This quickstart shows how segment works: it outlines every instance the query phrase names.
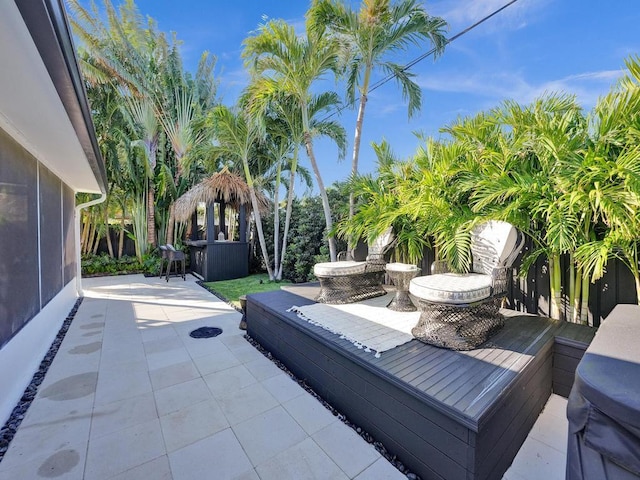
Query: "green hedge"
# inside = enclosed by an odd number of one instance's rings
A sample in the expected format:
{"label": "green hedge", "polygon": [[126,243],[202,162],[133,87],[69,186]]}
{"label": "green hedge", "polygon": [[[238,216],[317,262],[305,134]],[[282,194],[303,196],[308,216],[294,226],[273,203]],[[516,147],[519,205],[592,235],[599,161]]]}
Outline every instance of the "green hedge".
{"label": "green hedge", "polygon": [[135,273],[144,273],[153,274],[159,272],[160,264],[160,257],[155,253],[144,255],[141,263],[136,257],[128,256],[124,256],[118,259],[111,257],[105,253],[97,255],[89,254],[82,256],[81,268],[83,276],[128,274]]}

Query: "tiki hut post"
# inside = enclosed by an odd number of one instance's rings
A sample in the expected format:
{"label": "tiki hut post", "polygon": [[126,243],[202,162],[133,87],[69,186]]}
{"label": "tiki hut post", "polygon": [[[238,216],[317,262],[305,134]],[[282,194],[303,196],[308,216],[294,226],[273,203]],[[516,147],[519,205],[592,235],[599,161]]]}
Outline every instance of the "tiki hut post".
{"label": "tiki hut post", "polygon": [[198,225],[198,221],[197,208],[193,213],[191,217],[191,227],[190,240],[194,241],[198,240],[198,236],[199,230]]}
{"label": "tiki hut post", "polygon": [[239,237],[240,242],[247,242],[247,227],[246,212],[246,208],[243,203],[239,208]]}
{"label": "tiki hut post", "polygon": [[207,242],[212,242],[216,240],[215,229],[215,201],[211,201],[206,204],[206,215],[207,237]]}
{"label": "tiki hut post", "polygon": [[226,229],[225,208],[225,204],[224,200],[220,199],[219,200],[219,232],[221,232],[225,235],[225,239],[229,240]]}

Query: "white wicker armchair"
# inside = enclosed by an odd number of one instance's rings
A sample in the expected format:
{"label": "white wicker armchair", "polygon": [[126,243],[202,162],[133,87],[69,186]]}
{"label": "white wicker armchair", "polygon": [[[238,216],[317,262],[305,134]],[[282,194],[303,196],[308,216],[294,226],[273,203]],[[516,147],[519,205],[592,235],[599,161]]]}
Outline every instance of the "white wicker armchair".
{"label": "white wicker armchair", "polygon": [[435,262],[432,268],[432,275],[417,277],[410,282],[410,292],[417,300],[421,315],[418,325],[412,330],[414,337],[426,343],[456,350],[470,350],[482,343],[504,326],[504,318],[499,312],[501,300],[508,292],[511,268],[524,243],[524,236],[511,224],[500,221],[490,221],[477,226],[471,233],[472,272],[464,274],[450,273],[443,262]]}
{"label": "white wicker armchair", "polygon": [[387,292],[383,288],[385,262],[384,255],[391,247],[395,238],[393,232],[391,227],[369,244],[368,254],[365,262],[343,261],[319,263],[314,265],[314,274],[320,283],[320,291],[315,300],[320,303],[337,304],[351,303],[383,295]]}

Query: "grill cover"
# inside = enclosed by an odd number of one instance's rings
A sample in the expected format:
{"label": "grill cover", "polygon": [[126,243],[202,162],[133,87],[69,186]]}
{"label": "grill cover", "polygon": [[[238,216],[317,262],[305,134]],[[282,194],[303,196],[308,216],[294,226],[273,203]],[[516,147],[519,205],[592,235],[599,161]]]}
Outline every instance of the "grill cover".
{"label": "grill cover", "polygon": [[567,480],[623,480],[640,479],[640,305],[618,305],[601,325],[595,337],[578,366],[573,387],[568,401],[567,412],[569,423],[569,433],[567,457]]}

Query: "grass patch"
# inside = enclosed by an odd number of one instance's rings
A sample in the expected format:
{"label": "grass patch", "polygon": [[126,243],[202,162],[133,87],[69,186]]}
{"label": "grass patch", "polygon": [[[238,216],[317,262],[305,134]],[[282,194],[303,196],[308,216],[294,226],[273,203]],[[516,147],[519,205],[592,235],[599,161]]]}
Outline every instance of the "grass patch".
{"label": "grass patch", "polygon": [[288,281],[270,282],[267,274],[256,274],[243,278],[230,280],[211,282],[205,282],[204,285],[208,288],[222,295],[235,306],[240,307],[239,298],[242,295],[278,290],[280,286],[292,284]]}

